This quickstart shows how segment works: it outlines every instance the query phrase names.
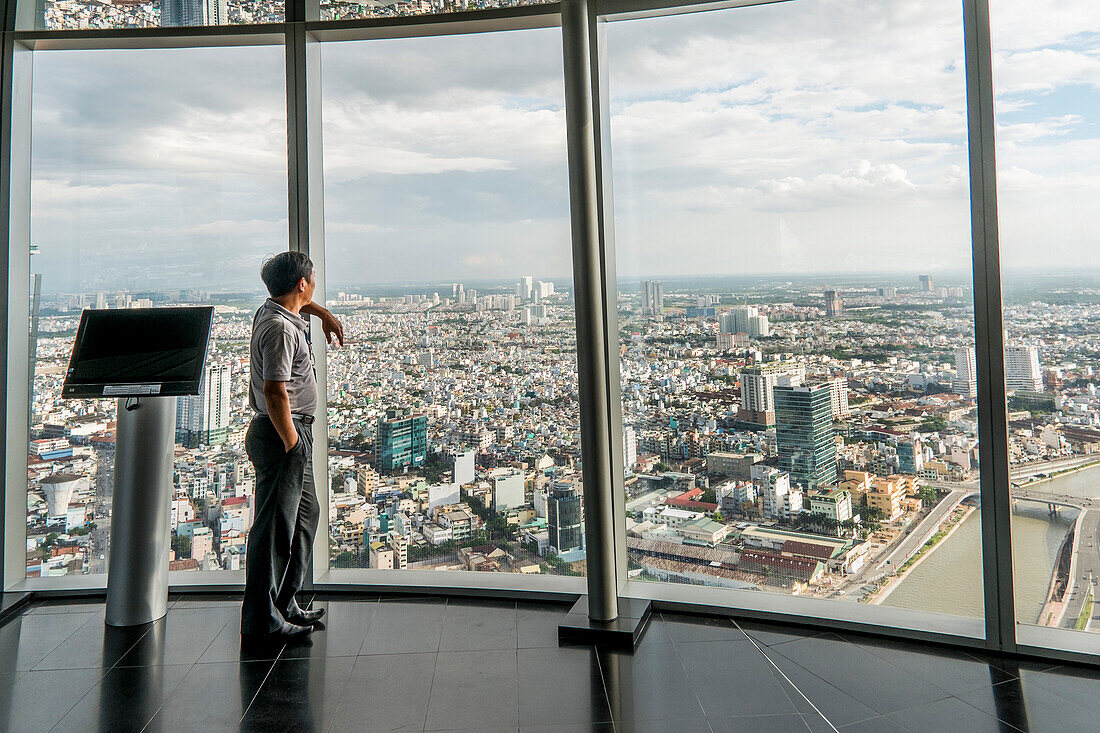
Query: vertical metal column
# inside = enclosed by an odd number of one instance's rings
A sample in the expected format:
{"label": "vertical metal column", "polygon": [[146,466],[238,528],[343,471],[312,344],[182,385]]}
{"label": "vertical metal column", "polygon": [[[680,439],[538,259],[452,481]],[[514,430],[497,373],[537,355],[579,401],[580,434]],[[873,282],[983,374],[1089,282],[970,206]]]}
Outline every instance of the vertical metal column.
{"label": "vertical metal column", "polygon": [[125,408],[126,398],[120,398],[117,417],[115,486],[112,503],[112,518],[105,621],[110,626],[128,626],[146,623],[162,618],[167,611],[170,540],[170,512],[172,491],[176,405],[176,397],[143,398],[131,409]]}
{"label": "vertical metal column", "polygon": [[994,136],[992,61],[988,0],[964,0],[965,50],[975,315],[980,461],[980,484],[986,641],[991,647],[1010,652],[1016,649],[1011,534],[1011,506],[1004,354],[1004,332],[1002,308]]}
{"label": "vertical metal column", "polygon": [[[323,206],[323,171],[320,106],[320,45],[306,30],[304,18],[317,11],[317,1],[294,0],[287,3],[286,72],[288,164],[289,250],[307,253],[314,262],[316,285],[315,300],[324,301],[325,289]],[[304,588],[310,590],[314,581],[328,570],[328,493],[327,392],[324,386],[327,382],[326,359],[327,344],[322,336],[311,338],[318,385],[318,406],[315,414],[313,466],[320,511],[318,530]]]}
{"label": "vertical metal column", "polygon": [[611,621],[617,617],[617,579],[614,540],[614,516],[610,395],[617,395],[619,384],[609,384],[606,360],[608,341],[606,304],[598,202],[599,182],[597,171],[598,128],[595,123],[593,84],[594,9],[591,0],[563,0],[562,21],[574,287],[576,310],[577,350],[584,495],[589,617],[595,621]]}

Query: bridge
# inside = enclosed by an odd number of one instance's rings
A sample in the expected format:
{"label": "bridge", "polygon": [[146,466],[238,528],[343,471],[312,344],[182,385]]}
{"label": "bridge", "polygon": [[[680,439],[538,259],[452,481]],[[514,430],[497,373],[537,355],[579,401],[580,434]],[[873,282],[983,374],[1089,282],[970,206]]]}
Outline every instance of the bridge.
{"label": "bridge", "polygon": [[1052,513],[1056,507],[1079,509],[1086,509],[1094,506],[1094,500],[1075,496],[1038,491],[1013,487],[1012,492],[1013,501],[1028,501],[1047,504]]}

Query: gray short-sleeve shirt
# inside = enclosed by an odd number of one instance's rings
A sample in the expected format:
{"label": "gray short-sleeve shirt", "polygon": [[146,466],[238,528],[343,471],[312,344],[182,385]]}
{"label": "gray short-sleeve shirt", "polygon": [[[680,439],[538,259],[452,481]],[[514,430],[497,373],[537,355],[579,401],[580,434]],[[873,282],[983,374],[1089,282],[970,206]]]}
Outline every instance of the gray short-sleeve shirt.
{"label": "gray short-sleeve shirt", "polygon": [[268,414],[263,392],[264,380],[286,382],[291,413],[303,415],[313,415],[317,405],[317,389],[311,349],[307,333],[308,321],[288,310],[269,298],[257,312],[253,323],[250,347],[250,405],[257,413]]}

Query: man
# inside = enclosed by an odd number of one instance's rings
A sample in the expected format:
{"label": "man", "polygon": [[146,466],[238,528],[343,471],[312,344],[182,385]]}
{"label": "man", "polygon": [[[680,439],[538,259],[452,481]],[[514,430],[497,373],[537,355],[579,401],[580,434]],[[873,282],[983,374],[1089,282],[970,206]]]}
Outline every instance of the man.
{"label": "man", "polygon": [[260,274],[271,296],[254,316],[250,349],[250,405],[256,413],[247,432],[245,446],[256,473],[253,523],[247,539],[245,587],[241,631],[246,638],[282,642],[306,637],[325,612],[301,610],[294,596],[305,580],[320,512],[312,472],[312,423],[317,404],[317,388],[308,333],[310,314],[319,317],[326,339],[343,342],[342,325],[328,310],[312,302],[315,286],[314,266],[306,254],[297,252],[283,252],[265,261]]}

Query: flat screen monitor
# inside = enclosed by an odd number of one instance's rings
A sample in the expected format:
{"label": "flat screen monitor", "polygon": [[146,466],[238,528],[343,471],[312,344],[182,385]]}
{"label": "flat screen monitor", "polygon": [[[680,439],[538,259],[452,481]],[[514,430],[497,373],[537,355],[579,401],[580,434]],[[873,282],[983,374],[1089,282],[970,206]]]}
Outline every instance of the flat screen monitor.
{"label": "flat screen monitor", "polygon": [[162,307],[108,310],[90,309],[83,311],[62,390],[62,398],[95,398],[193,395],[198,393],[204,369],[213,315],[213,307]]}

